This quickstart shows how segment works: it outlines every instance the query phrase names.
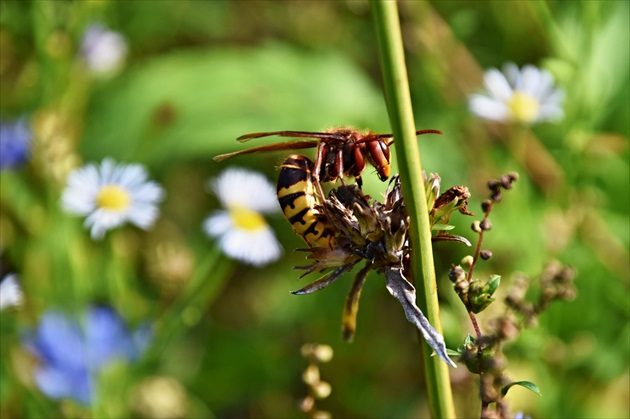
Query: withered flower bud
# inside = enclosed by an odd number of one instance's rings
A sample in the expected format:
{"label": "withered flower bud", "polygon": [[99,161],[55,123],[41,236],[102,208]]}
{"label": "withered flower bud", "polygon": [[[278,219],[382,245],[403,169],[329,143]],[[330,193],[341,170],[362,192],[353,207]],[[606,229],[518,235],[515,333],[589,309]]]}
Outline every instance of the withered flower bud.
{"label": "withered flower bud", "polygon": [[510,175],[503,175],[500,180],[501,182],[501,186],[505,189],[511,189],[512,187],[512,179],[508,176]]}
{"label": "withered flower bud", "polygon": [[519,178],[519,174],[516,172],[512,172],[514,171],[510,172],[507,175],[511,180],[513,182],[517,181]]}
{"label": "withered flower bud", "polygon": [[492,225],[489,219],[487,218],[483,220],[482,221],[480,224],[480,228],[483,230],[487,231],[492,229]]}
{"label": "withered flower bud", "polygon": [[449,273],[449,279],[454,285],[454,289],[457,294],[461,296],[461,295],[466,293],[468,289],[470,284],[467,278],[467,272],[460,266],[454,266]]}
{"label": "withered flower bud", "polygon": [[493,180],[495,179],[488,181],[487,185],[490,190],[492,191],[496,191],[500,190],[501,184],[498,180]]}
{"label": "withered flower bud", "polygon": [[492,251],[488,250],[482,250],[480,253],[480,255],[481,259],[485,260],[489,260],[492,256]]}
{"label": "withered flower bud", "polygon": [[454,287],[455,291],[458,295],[463,294],[464,294],[468,291],[470,284],[468,280],[465,277],[455,282]]}
{"label": "withered flower bud", "polygon": [[482,230],[480,226],[480,221],[477,220],[473,222],[471,226],[472,231],[473,231],[476,233],[480,233]]}
{"label": "withered flower bud", "polygon": [[506,341],[510,341],[514,339],[518,336],[519,332],[519,328],[517,324],[515,319],[507,316],[500,318],[497,327],[497,331],[498,337],[502,340]]}
{"label": "withered flower bud", "polygon": [[500,189],[493,191],[491,195],[491,199],[495,202],[500,202],[502,199],[502,194],[500,190]]}
{"label": "withered flower bud", "polygon": [[529,287],[529,278],[523,274],[519,274],[514,278],[512,282],[512,286],[509,292],[508,296],[513,302],[518,303],[522,302],[524,300]]}
{"label": "withered flower bud", "polygon": [[488,199],[487,199],[482,202],[481,207],[483,212],[486,213],[491,209],[492,205],[492,201]]}
{"label": "withered flower bud", "polygon": [[466,273],[464,269],[460,266],[453,266],[453,267],[449,272],[448,276],[450,281],[454,283],[458,282],[460,280],[465,278],[466,277]]}

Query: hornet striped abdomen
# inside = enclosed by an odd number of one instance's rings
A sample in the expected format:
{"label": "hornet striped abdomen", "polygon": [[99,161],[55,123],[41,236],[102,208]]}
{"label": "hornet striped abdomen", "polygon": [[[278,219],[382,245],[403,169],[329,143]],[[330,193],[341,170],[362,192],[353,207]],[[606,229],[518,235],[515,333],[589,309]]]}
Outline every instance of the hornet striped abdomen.
{"label": "hornet striped abdomen", "polygon": [[334,233],[326,221],[324,215],[319,209],[315,199],[315,192],[313,176],[313,162],[302,155],[292,154],[284,162],[280,168],[277,187],[277,194],[280,205],[285,216],[295,230],[306,242],[311,247],[315,246],[333,248]]}

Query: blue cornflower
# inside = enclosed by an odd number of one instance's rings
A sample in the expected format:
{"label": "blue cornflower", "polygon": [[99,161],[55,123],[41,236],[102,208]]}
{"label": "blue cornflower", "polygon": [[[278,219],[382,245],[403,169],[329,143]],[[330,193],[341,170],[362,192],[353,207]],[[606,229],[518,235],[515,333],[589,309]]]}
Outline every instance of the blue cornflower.
{"label": "blue cornflower", "polygon": [[14,121],[4,121],[0,122],[0,170],[17,167],[26,161],[30,153],[30,140],[31,134],[30,129],[25,118],[21,118]]}
{"label": "blue cornflower", "polygon": [[89,404],[93,398],[97,373],[113,361],[133,361],[138,359],[148,344],[150,333],[149,327],[140,327],[134,333],[130,333],[117,313],[109,307],[89,307],[82,320],[56,310],[51,310],[44,313],[36,332],[26,335],[23,339],[23,344],[41,361],[35,371],[35,380],[41,391],[52,399],[70,398],[84,404]]}

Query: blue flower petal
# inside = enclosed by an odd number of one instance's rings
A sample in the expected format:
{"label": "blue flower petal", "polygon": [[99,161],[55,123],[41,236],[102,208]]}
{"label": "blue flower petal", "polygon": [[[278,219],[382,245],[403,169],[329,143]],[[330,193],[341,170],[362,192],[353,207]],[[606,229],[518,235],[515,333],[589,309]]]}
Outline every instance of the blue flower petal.
{"label": "blue flower petal", "polygon": [[30,139],[31,133],[26,121],[23,117],[13,122],[6,122],[4,121],[0,123],[0,170],[16,167],[27,161],[30,152]]}
{"label": "blue flower petal", "polygon": [[85,330],[86,334],[86,345],[88,349],[88,363],[91,369],[99,368],[115,359],[120,359],[127,360],[132,358],[135,351],[129,334],[120,317],[112,310],[106,307],[97,307],[91,309],[88,313]]}
{"label": "blue flower petal", "polygon": [[144,326],[138,329],[134,334],[130,334],[120,316],[108,307],[93,307],[87,311],[82,328],[78,319],[54,310],[44,313],[36,332],[31,331],[22,334],[23,345],[40,359],[40,364],[35,371],[35,379],[42,392],[52,399],[71,398],[87,405],[92,401],[93,381],[104,366],[116,359],[126,361],[135,360],[146,347],[151,335],[149,327]]}
{"label": "blue flower petal", "polygon": [[66,369],[79,370],[84,364],[85,347],[81,329],[76,319],[70,319],[65,315],[57,311],[49,311],[43,317],[39,326],[36,340],[34,346],[40,358],[52,364],[59,365]]}
{"label": "blue flower petal", "polygon": [[86,369],[74,371],[59,368],[55,366],[47,365],[35,371],[35,378],[39,388],[48,397],[54,399],[72,398],[84,404],[89,404],[91,400],[91,389],[92,387],[88,373]]}

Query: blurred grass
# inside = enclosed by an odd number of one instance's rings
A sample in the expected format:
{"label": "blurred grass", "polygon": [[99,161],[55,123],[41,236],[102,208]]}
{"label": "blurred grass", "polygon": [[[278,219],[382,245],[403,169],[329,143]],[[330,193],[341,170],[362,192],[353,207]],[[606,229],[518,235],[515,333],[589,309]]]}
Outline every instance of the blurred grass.
{"label": "blurred grass", "polygon": [[[24,354],[18,350],[20,327],[33,325],[44,308],[85,303],[94,299],[114,304],[130,321],[163,320],[189,276],[171,282],[156,268],[158,249],[171,246],[189,256],[194,270],[217,250],[200,231],[201,221],[218,203],[203,189],[205,180],[232,164],[260,169],[272,180],[283,153],[240,158],[218,165],[210,157],[243,147],[233,140],[246,132],[284,129],[315,130],[345,124],[389,133],[367,2],[7,2],[0,3],[0,109],[2,117],[56,115],[56,141],[76,147],[78,157],[87,163],[107,156],[148,164],[151,176],[166,187],[168,195],[159,223],[148,235],[128,227],[110,234],[107,244],[91,243],[79,220],[69,218],[58,210],[59,184],[39,158],[18,172],[0,175],[0,225],[3,272],[8,268],[21,274],[28,302],[21,311],[1,312],[0,414],[4,417],[50,417],[68,413],[68,407],[46,401],[25,378]],[[401,2],[400,7],[417,127],[443,130],[443,137],[419,136],[425,170],[441,174],[444,185],[465,184],[471,187],[473,212],[484,195],[484,181],[512,169],[521,172],[521,179],[493,214],[494,228],[485,243],[496,255],[478,274],[501,273],[507,284],[516,271],[535,277],[549,258],[577,267],[578,299],[550,307],[536,329],[528,330],[507,348],[509,377],[534,381],[542,389],[542,398],[516,390],[508,395],[512,407],[534,417],[627,417],[630,290],[628,251],[630,247],[629,156],[628,4],[624,2],[452,2]],[[125,373],[130,389],[148,375],[170,375],[184,384],[190,403],[190,415],[225,417],[298,417],[296,401],[306,393],[298,376],[307,363],[298,356],[301,344],[315,340],[333,345],[336,358],[322,368],[322,378],[332,384],[332,397],[318,404],[336,417],[422,417],[428,414],[420,381],[423,366],[417,361],[414,332],[376,274],[370,277],[363,294],[355,343],[346,346],[339,337],[341,311],[349,280],[308,296],[291,296],[288,291],[299,288],[292,266],[304,264],[303,255],[290,250],[304,245],[281,217],[271,220],[286,250],[285,259],[262,270],[227,263],[231,276],[206,275],[219,294],[179,318],[182,336],[166,345],[164,355]],[[480,88],[482,70],[509,61],[546,66],[566,92],[564,121],[533,127],[532,134],[561,170],[563,182],[551,193],[545,191],[510,152],[507,142],[468,113],[465,96]],[[130,41],[130,56],[125,70],[114,79],[94,81],[81,74],[73,60],[83,27],[96,19],[123,33]],[[469,250],[439,243],[434,248],[447,345],[457,346],[469,328],[463,308],[454,301],[445,272]],[[476,382],[459,370],[451,377],[459,416],[478,411]],[[51,167],[66,164],[54,147],[38,151]],[[366,172],[367,191],[378,197],[384,186]],[[117,411],[128,412],[133,401],[115,397]],[[470,219],[457,218],[458,232],[465,235]]]}

